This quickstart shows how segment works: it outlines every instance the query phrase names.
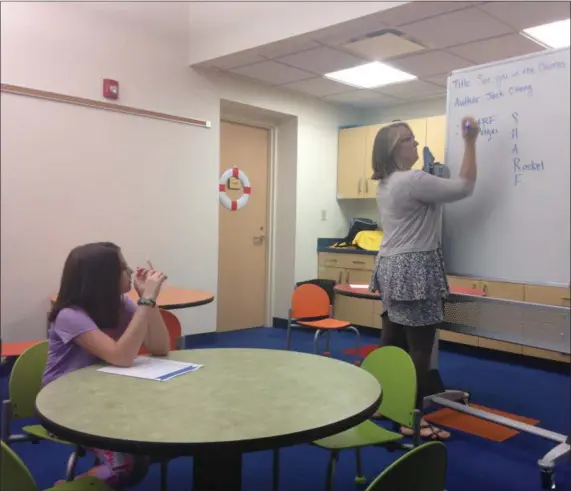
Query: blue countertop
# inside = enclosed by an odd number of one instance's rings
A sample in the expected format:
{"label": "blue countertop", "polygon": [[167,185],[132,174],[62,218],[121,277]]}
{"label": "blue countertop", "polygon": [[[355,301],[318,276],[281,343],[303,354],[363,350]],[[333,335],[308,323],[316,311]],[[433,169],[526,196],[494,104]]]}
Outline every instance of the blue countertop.
{"label": "blue countertop", "polygon": [[343,238],[319,238],[317,241],[317,252],[320,253],[326,252],[327,253],[356,254],[371,255],[376,256],[379,251],[369,251],[352,247],[340,248],[336,248],[330,247],[334,244],[341,241]]}

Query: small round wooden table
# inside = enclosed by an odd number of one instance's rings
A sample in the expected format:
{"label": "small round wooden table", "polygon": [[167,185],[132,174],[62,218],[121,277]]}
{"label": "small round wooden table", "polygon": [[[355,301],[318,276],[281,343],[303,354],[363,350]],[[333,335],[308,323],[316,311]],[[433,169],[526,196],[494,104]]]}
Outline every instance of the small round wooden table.
{"label": "small round wooden table", "polygon": [[[165,285],[161,290],[157,300],[157,305],[161,308],[167,310],[173,310],[194,307],[209,304],[214,300],[214,296],[211,292],[200,290],[195,290]],[[135,290],[131,290],[128,294],[129,297],[137,302],[138,296]]]}
{"label": "small round wooden table", "polygon": [[[165,285],[162,289],[157,300],[157,305],[161,308],[167,310],[173,310],[194,307],[209,304],[214,300],[214,294],[208,291],[188,289],[184,288]],[[135,303],[138,299],[138,295],[134,289],[127,294]],[[51,298],[52,302],[57,299],[57,294]]]}
{"label": "small round wooden table", "polygon": [[51,432],[68,441],[85,446],[139,454],[169,456],[194,455],[194,491],[240,491],[241,485],[242,453],[251,451],[271,449],[314,441],[346,430],[368,419],[380,405],[381,388],[377,380],[368,372],[348,363],[326,357],[283,350],[225,348],[178,351],[169,353],[168,359],[204,364],[199,370],[162,382],[104,373],[97,370],[101,365],[78,370],[63,376],[42,389],[36,399],[36,411],[43,425]]}

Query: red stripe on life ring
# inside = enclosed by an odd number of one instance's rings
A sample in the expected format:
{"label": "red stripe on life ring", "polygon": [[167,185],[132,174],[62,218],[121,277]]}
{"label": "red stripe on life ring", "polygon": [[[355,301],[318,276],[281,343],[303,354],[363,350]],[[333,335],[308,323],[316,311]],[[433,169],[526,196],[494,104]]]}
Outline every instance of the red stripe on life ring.
{"label": "red stripe on life ring", "polygon": [[243,187],[243,193],[249,195],[251,194],[251,187]]}
{"label": "red stripe on life ring", "polygon": [[237,209],[237,201],[233,200],[231,203],[231,211],[236,211]]}
{"label": "red stripe on life ring", "polygon": [[232,170],[232,173],[233,177],[238,178],[239,178],[239,172],[240,172],[238,168],[234,167]]}
{"label": "red stripe on life ring", "polygon": [[219,192],[225,192],[226,190],[226,185],[224,184],[219,184]]}

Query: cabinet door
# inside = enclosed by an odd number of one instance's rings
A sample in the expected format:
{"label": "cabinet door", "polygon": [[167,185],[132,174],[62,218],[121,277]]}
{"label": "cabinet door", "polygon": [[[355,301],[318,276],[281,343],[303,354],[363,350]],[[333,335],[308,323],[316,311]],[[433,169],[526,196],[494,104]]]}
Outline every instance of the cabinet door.
{"label": "cabinet door", "polygon": [[567,354],[545,350],[531,347],[523,346],[523,355],[552,360],[567,363],[571,363],[571,356]]}
{"label": "cabinet door", "polygon": [[369,285],[371,278],[372,274],[371,270],[347,269],[345,279],[344,278],[345,283],[350,284]]}
{"label": "cabinet door", "polygon": [[502,299],[520,301],[524,302],[524,284],[490,281],[481,281],[481,288],[488,297]]}
{"label": "cabinet door", "polygon": [[422,169],[424,164],[423,157],[423,150],[426,145],[426,118],[422,118],[418,119],[409,120],[405,121],[409,126],[415,136],[415,138],[418,143],[418,148],[419,158],[417,162],[413,167],[413,169]]}
{"label": "cabinet door", "polygon": [[435,116],[427,118],[426,123],[426,146],[428,146],[437,162],[444,163],[446,143],[446,118],[445,114],[440,116]]}
{"label": "cabinet door", "polygon": [[570,296],[570,292],[569,288],[531,285],[525,285],[524,289],[525,293],[524,292],[525,302],[558,306],[569,306]]}
{"label": "cabinet door", "polygon": [[323,279],[332,280],[339,284],[342,283],[345,276],[345,270],[342,268],[319,266],[318,269],[318,279]]}
{"label": "cabinet door", "polygon": [[335,294],[334,314],[335,318],[341,320],[349,322],[354,325],[359,326],[374,327],[373,316],[373,308],[374,300],[347,297],[339,294]]}
{"label": "cabinet door", "polygon": [[455,286],[461,288],[477,289],[481,289],[481,281],[478,279],[465,277],[453,276],[448,276],[449,286]]}
{"label": "cabinet door", "polygon": [[364,174],[368,127],[358,127],[339,130],[338,145],[337,191],[337,199],[351,199],[364,197],[364,191],[365,187],[364,178]]}
{"label": "cabinet door", "polygon": [[380,129],[388,125],[389,124],[380,124],[368,126],[366,151],[364,172],[365,182],[365,195],[369,198],[376,198],[377,181],[370,179],[373,173],[372,166],[372,159],[374,143],[377,134]]}

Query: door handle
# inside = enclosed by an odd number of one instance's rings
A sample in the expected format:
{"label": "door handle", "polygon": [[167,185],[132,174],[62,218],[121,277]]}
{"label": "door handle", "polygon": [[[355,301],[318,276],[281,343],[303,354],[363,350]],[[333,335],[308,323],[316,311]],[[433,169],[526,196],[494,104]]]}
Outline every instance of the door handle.
{"label": "door handle", "polygon": [[254,244],[258,245],[263,243],[264,239],[265,239],[265,235],[260,235],[258,236],[254,236],[253,239]]}

